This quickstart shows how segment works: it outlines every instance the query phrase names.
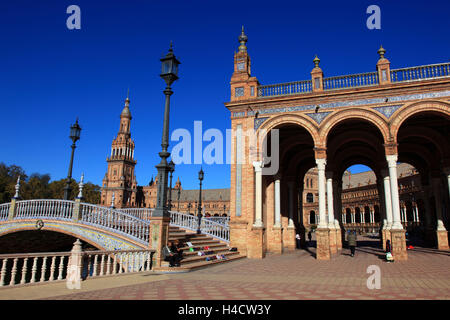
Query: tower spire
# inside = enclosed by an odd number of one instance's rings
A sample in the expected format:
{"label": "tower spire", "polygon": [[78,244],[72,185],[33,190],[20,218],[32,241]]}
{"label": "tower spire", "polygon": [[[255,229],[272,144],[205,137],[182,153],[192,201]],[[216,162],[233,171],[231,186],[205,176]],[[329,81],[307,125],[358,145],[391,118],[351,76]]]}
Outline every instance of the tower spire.
{"label": "tower spire", "polygon": [[246,52],[247,50],[246,43],[248,39],[244,32],[244,26],[242,26],[242,29],[241,34],[238,38],[238,39],[240,43],[239,50],[239,52]]}

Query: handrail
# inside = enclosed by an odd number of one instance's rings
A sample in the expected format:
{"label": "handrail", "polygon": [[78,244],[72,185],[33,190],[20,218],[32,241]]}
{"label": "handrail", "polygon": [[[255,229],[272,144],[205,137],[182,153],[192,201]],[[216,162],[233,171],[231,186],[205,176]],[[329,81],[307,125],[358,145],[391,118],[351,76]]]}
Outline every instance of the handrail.
{"label": "handrail", "polygon": [[303,80],[305,81],[300,81],[270,85],[261,85],[257,87],[258,97],[265,97],[295,94],[308,93],[312,91],[312,80]]}
{"label": "handrail", "polygon": [[16,213],[14,219],[27,219],[40,218],[44,217],[59,220],[72,220],[73,209],[75,202],[70,200],[48,199],[34,199],[32,200],[23,200],[15,202],[17,206]]}
{"label": "handrail", "polygon": [[4,204],[0,204],[0,221],[7,220],[11,203],[2,203]]}
{"label": "handrail", "polygon": [[[445,78],[450,76],[450,62],[441,63],[395,69],[390,69],[390,79],[392,83],[396,83]],[[375,86],[379,85],[378,71],[370,72],[322,78],[323,91],[339,90],[342,89]],[[257,98],[280,96],[308,93],[312,92],[312,80],[299,81],[266,85],[259,85],[257,88]]]}
{"label": "handrail", "polygon": [[329,77],[327,78],[323,78],[323,90],[333,90],[350,88],[371,86],[378,85],[379,81],[378,80],[378,72],[369,72],[367,73],[353,74],[349,75]]}
{"label": "handrail", "polygon": [[436,79],[450,76],[450,62],[448,63],[433,64],[427,65],[418,66],[403,68],[395,69],[391,69],[391,82],[407,82],[423,80],[428,79]]}
{"label": "handrail", "polygon": [[80,207],[81,217],[81,222],[87,224],[95,226],[100,226],[105,229],[120,233],[133,238],[139,242],[148,244],[149,240],[149,234],[150,222],[120,211],[110,208],[85,203],[81,203]]}
{"label": "handrail", "polygon": [[152,216],[154,209],[152,208],[122,208],[118,209],[114,209],[116,210],[125,213],[129,214],[136,217],[140,219],[146,220],[152,217]]}
{"label": "handrail", "polygon": [[[225,242],[229,243],[229,228],[228,224],[223,224],[209,220],[210,219],[201,218],[200,229],[201,233],[206,234]],[[193,231],[196,231],[198,227],[198,218],[194,216],[184,213],[172,211],[169,211],[171,220],[170,224],[179,227]]]}

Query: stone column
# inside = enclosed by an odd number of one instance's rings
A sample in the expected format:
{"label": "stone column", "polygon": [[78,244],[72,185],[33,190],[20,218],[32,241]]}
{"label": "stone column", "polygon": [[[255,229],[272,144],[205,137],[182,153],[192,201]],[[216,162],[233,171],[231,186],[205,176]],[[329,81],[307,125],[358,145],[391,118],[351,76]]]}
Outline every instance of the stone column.
{"label": "stone column", "polygon": [[387,170],[381,170],[382,176],[383,176],[384,196],[385,202],[386,216],[387,224],[386,229],[389,230],[392,228],[393,222],[392,204],[391,195],[390,188],[391,190],[390,183],[390,178]]}
{"label": "stone column", "polygon": [[400,209],[398,188],[397,169],[397,155],[386,155],[386,157],[389,169],[389,176],[391,199],[392,204],[393,224],[391,230],[391,236],[392,254],[395,259],[400,261],[403,260],[407,260],[406,241],[405,235],[405,231],[400,221]]}
{"label": "stone column", "polygon": [[281,223],[281,196],[280,179],[279,175],[275,177],[274,188],[274,224],[272,229],[273,231],[273,239],[274,243],[273,245],[273,249],[275,253],[283,253],[283,231]]}
{"label": "stone column", "polygon": [[296,233],[294,221],[294,206],[296,202],[294,198],[295,190],[295,181],[287,181],[288,193],[288,225],[284,233],[284,246],[287,250],[291,251],[295,250],[296,246],[296,241],[295,239]]}
{"label": "stone column", "polygon": [[328,229],[330,230],[329,235],[330,251],[332,254],[337,252],[336,228],[335,225],[333,195],[333,185],[332,172],[326,172],[326,186],[328,217]]}
{"label": "stone column", "polygon": [[432,177],[432,184],[435,201],[436,207],[437,229],[436,228],[437,236],[437,245],[439,250],[449,250],[447,231],[444,225],[442,215],[442,201],[440,185],[440,177]]}
{"label": "stone column", "polygon": [[253,162],[253,164],[255,172],[255,218],[253,226],[256,227],[263,227],[262,216],[262,162],[260,161],[255,161],[257,162]]}
{"label": "stone column", "polygon": [[326,194],[325,171],[326,159],[316,159],[316,161],[318,172],[318,181],[319,203],[319,222],[318,227],[316,230],[317,251],[316,258],[319,260],[329,260],[331,255],[330,251],[329,234],[328,224],[326,218]]}
{"label": "stone column", "polygon": [[282,228],[281,227],[281,203],[280,184],[280,178],[281,177],[277,176],[275,182],[275,193],[274,197],[275,201],[275,210],[274,227]]}
{"label": "stone column", "polygon": [[[264,258],[265,254],[264,245],[264,226],[262,216],[262,169],[263,165],[262,161],[254,161],[253,164],[255,175],[255,217],[254,222],[251,228],[251,232],[248,233],[247,238],[247,257],[252,258],[259,259]],[[250,199],[247,200],[251,201]]]}

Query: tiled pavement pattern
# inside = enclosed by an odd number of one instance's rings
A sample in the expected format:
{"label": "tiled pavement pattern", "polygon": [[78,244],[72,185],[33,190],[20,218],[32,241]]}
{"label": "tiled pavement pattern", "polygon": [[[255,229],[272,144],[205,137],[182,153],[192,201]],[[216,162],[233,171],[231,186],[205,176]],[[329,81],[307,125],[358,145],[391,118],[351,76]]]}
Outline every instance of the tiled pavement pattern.
{"label": "tiled pavement pattern", "polygon": [[[332,261],[316,261],[312,255],[313,251],[298,250],[294,253],[281,255],[270,255],[262,260],[254,260],[244,259],[183,274],[161,275],[152,275],[147,277],[164,277],[163,279],[100,290],[94,290],[46,298],[50,299],[74,299],[89,300],[132,299],[207,300],[211,299],[242,300],[250,299],[254,300],[327,299],[444,299],[450,299],[450,253],[431,249],[418,248],[409,252],[409,260],[405,262],[386,263],[381,258],[382,250],[368,246],[357,248],[355,258],[350,257],[346,248],[341,254],[333,256]],[[369,275],[366,271],[369,265],[378,265],[381,270],[381,289],[368,290],[366,283]],[[133,277],[145,277],[140,274]],[[371,246],[375,243],[365,242]]]}

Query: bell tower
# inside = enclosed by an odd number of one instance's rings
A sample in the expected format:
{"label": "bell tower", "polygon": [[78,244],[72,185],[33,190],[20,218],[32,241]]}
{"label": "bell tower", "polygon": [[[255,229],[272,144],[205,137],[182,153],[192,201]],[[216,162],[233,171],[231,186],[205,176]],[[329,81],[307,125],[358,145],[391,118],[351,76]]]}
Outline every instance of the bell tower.
{"label": "bell tower", "polygon": [[247,51],[247,47],[246,45],[248,38],[244,32],[244,27],[242,27],[242,30],[238,40],[240,44],[238,48],[238,52],[235,52],[234,57],[234,71],[230,81],[231,89],[231,97],[230,101],[248,100],[257,97],[257,88],[259,83],[255,77],[251,77],[251,61]]}
{"label": "bell tower", "polygon": [[134,159],[134,142],[131,138],[130,127],[130,123],[132,118],[129,106],[130,101],[127,94],[124,107],[120,116],[120,124],[119,131],[116,138],[112,142],[110,157],[107,158],[108,167],[103,182],[101,190],[101,205],[112,206],[112,196],[114,192],[114,207],[120,208],[127,207],[132,207],[136,205],[136,198],[137,184],[134,170],[137,162]]}

